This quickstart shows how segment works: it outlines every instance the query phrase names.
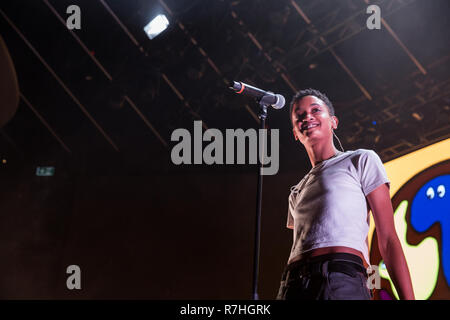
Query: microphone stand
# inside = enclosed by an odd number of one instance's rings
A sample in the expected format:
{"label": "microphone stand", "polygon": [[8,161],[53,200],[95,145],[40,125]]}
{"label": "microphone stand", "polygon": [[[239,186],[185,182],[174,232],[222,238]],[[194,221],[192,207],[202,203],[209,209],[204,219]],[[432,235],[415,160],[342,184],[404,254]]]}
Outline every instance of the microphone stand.
{"label": "microphone stand", "polygon": [[[260,240],[261,218],[262,194],[263,177],[262,174],[264,161],[263,160],[265,144],[263,140],[262,143],[259,143],[258,150],[260,145],[262,150],[259,150],[261,156],[259,158],[260,162],[258,167],[258,171],[256,209],[255,234],[254,242],[253,277],[253,300],[259,300],[257,289],[258,285],[259,262],[260,248]],[[270,104],[265,102],[265,95],[259,101],[260,111],[259,116],[260,122],[260,129],[265,129],[265,123],[267,116],[267,109]],[[262,135],[262,139],[264,139],[265,135]]]}

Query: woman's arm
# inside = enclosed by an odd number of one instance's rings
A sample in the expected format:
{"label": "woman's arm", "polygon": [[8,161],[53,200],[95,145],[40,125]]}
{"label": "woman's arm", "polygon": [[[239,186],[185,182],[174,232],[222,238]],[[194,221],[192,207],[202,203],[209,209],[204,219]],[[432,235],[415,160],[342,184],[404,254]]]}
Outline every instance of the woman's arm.
{"label": "woman's arm", "polygon": [[401,300],[413,300],[415,299],[409,271],[400,242],[396,233],[393,216],[394,214],[387,184],[383,184],[366,196],[368,201],[374,218],[380,252],[383,258],[388,271]]}

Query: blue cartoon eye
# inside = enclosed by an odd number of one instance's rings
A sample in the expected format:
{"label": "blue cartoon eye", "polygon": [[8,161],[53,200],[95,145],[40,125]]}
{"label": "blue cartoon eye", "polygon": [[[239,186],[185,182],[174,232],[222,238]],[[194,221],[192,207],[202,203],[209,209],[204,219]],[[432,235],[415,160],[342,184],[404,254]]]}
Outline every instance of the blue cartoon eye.
{"label": "blue cartoon eye", "polygon": [[426,192],[426,194],[428,198],[429,199],[433,199],[435,195],[434,190],[432,187],[429,187]]}
{"label": "blue cartoon eye", "polygon": [[443,198],[445,194],[445,186],[443,185],[439,185],[437,189],[438,196],[441,198]]}

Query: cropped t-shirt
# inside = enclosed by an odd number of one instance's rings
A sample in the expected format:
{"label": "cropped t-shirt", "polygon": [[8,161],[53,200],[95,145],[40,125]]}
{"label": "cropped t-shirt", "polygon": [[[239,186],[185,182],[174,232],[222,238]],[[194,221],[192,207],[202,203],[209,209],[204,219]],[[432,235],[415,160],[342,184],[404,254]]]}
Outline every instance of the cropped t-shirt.
{"label": "cropped t-shirt", "polygon": [[358,149],[339,153],[334,157],[323,161],[311,169],[297,185],[291,188],[288,209],[287,227],[293,230],[293,243],[288,262],[303,253],[316,248],[335,246],[346,246],[360,251],[370,266],[368,252],[369,208],[366,196],[382,184],[390,185],[385,169],[379,156],[373,150]]}

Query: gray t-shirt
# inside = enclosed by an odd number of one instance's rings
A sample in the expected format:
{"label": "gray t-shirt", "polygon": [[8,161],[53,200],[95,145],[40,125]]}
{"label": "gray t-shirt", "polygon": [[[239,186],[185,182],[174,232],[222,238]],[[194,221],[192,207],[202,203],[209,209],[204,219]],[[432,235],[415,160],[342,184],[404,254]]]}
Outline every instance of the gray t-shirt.
{"label": "gray t-shirt", "polygon": [[346,246],[360,251],[365,258],[366,262],[370,265],[368,253],[369,207],[366,196],[382,184],[386,183],[390,185],[385,169],[378,155],[373,150],[360,149],[343,152],[334,157],[323,161],[315,167],[301,180],[299,184],[291,188],[288,211],[287,227],[293,229],[293,243],[288,262],[303,253],[316,248],[335,246]]}

